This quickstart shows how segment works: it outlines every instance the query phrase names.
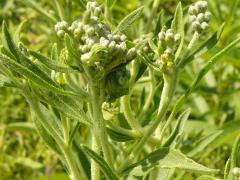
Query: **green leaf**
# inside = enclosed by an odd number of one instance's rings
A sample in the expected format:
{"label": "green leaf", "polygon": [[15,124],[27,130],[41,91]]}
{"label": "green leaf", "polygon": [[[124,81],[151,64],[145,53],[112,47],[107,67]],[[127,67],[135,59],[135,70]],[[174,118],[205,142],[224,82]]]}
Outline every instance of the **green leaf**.
{"label": "green leaf", "polygon": [[55,23],[56,21],[57,23],[57,19],[54,17],[44,9],[37,3],[33,0],[23,0],[23,4],[24,3],[28,6],[29,6],[39,13],[40,14],[45,17],[51,21]]}
{"label": "green leaf", "polygon": [[10,79],[0,74],[0,88],[3,87],[16,87],[11,81]]}
{"label": "green leaf", "polygon": [[173,149],[167,148],[159,148],[159,149],[149,154],[148,156],[136,163],[131,165],[122,171],[122,174],[128,175],[128,178],[131,178],[139,176],[143,176],[154,168],[175,168],[182,169],[188,171],[199,172],[203,174],[216,173],[219,171],[217,170],[208,168],[202,165],[197,163],[191,159],[190,159],[183,154],[179,151]]}
{"label": "green leaf", "polygon": [[[56,93],[69,96],[74,96],[78,97],[82,95],[69,91],[66,91],[55,85],[57,84],[52,81],[52,80],[49,82],[45,80],[46,78],[41,76],[38,74],[31,71],[20,64],[17,63],[13,60],[5,56],[1,55],[0,56],[0,62],[7,67],[11,69],[10,70],[18,73],[24,76],[34,82],[38,86],[45,89],[54,91]],[[82,98],[86,98],[84,95]],[[54,83],[51,83],[52,82]]]}
{"label": "green leaf", "polygon": [[33,121],[39,134],[49,148],[50,148],[58,154],[60,155],[61,153],[60,149],[56,142],[53,138],[42,125],[40,120],[37,117],[33,111],[32,113]]}
{"label": "green leaf", "polygon": [[115,173],[103,158],[101,157],[96,153],[87,147],[83,145],[81,146],[83,151],[98,164],[102,171],[106,177],[107,178],[111,180],[117,180],[119,179]]}
{"label": "green leaf", "polygon": [[47,103],[51,105],[59,110],[68,117],[75,120],[88,126],[92,126],[92,122],[81,108],[81,106],[75,99],[65,96],[57,95],[51,92],[44,92],[42,96],[42,100]]}
{"label": "green leaf", "polygon": [[240,136],[238,136],[235,141],[233,145],[230,159],[230,169],[229,174],[227,178],[229,180],[235,179],[233,177],[233,176],[232,172],[233,168],[238,167],[240,167]]}
{"label": "green leaf", "polygon": [[79,148],[78,141],[73,141],[73,147],[76,152],[78,158],[87,177],[89,179],[87,180],[91,180],[91,165],[89,160],[81,148]]}
{"label": "green leaf", "polygon": [[122,142],[131,141],[129,140],[134,140],[134,137],[129,136],[125,134],[123,134],[112,129],[108,128],[107,129],[107,133],[109,134],[110,138],[114,140],[115,141]]}
{"label": "green leaf", "polygon": [[223,127],[220,129],[218,129],[222,131],[220,135],[211,143],[211,149],[214,149],[224,144],[230,144],[228,143],[232,144],[234,140],[240,133],[240,122],[238,121],[234,121],[226,123],[225,123]]}
{"label": "green leaf", "polygon": [[19,26],[18,27],[15,33],[14,38],[15,43],[17,44],[22,41],[20,40],[21,38],[20,37],[21,31],[22,33],[23,27],[24,29],[28,21],[27,20],[23,20]]}
{"label": "green leaf", "polygon": [[212,133],[206,136],[199,140],[199,141],[194,149],[188,153],[186,154],[190,157],[196,156],[198,154],[204,151],[205,149],[206,151],[207,146],[211,144],[223,131],[219,130],[217,131]]}
{"label": "green leaf", "polygon": [[107,8],[112,8],[113,6],[116,2],[116,0],[105,0],[105,2],[107,6]]}
{"label": "green leaf", "polygon": [[123,31],[136,21],[139,17],[140,18],[141,15],[143,11],[143,7],[141,7],[132,12],[121,21],[114,31],[115,33],[117,32],[121,32]]}
{"label": "green leaf", "polygon": [[34,132],[35,134],[36,130],[33,124],[28,122],[13,122],[15,123],[11,123],[7,125],[7,130],[10,131],[17,131],[30,132]]}
{"label": "green leaf", "polygon": [[216,178],[212,176],[207,175],[204,175],[199,177],[198,176],[197,180],[222,180],[217,178]]}
{"label": "green leaf", "polygon": [[29,158],[23,157],[17,157],[15,161],[17,164],[20,164],[24,166],[33,169],[31,170],[36,170],[40,169],[44,167],[44,164],[41,163],[33,160]]}
{"label": "green leaf", "polygon": [[79,60],[79,56],[78,53],[73,46],[72,43],[70,36],[66,33],[64,37],[65,42],[67,49],[71,56],[77,59],[78,60]]}
{"label": "green leaf", "polygon": [[174,33],[180,33],[181,37],[181,41],[179,46],[175,55],[175,59],[177,59],[179,56],[182,50],[184,42],[184,29],[183,12],[181,2],[179,2],[176,8],[176,9],[173,21],[172,20],[171,28],[173,29]]}
{"label": "green leaf", "polygon": [[3,22],[2,27],[2,38],[3,44],[7,46],[7,47],[14,56],[19,63],[20,61],[20,57],[18,56],[19,54],[18,49],[15,45],[7,28],[7,26],[5,22]]}
{"label": "green leaf", "polygon": [[58,72],[66,73],[70,73],[77,72],[77,71],[70,68],[56,61],[51,60],[48,58],[38,53],[33,51],[29,51],[29,53],[33,56],[40,62],[44,64],[45,66],[51,70],[54,70]]}
{"label": "green leaf", "polygon": [[185,66],[185,65],[189,63],[197,57],[206,52],[216,45],[220,38],[224,28],[225,24],[222,24],[216,32],[208,39],[204,42],[195,50],[190,54],[185,55],[180,61],[179,64],[176,65],[180,67],[180,68]]}
{"label": "green leaf", "polygon": [[182,113],[177,120],[177,122],[174,129],[173,130],[171,134],[168,138],[163,145],[163,147],[167,147],[174,143],[176,143],[176,140],[182,135],[185,124],[190,114],[191,110],[189,109],[188,109]]}

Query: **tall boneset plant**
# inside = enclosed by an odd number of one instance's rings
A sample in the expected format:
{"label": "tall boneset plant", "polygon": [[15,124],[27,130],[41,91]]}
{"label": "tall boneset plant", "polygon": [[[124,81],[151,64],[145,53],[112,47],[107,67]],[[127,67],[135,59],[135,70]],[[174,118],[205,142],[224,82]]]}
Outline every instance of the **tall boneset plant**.
{"label": "tall boneset plant", "polygon": [[[203,53],[212,48],[219,41],[223,26],[209,38],[202,41],[201,37],[208,28],[210,14],[207,1],[199,1],[189,7],[189,12],[183,12],[181,2],[176,8],[174,17],[167,21],[161,22],[161,15],[156,25],[154,19],[157,15],[158,0],[153,3],[153,9],[146,25],[145,30],[134,37],[129,36],[126,32],[137,21],[142,21],[144,7],[140,7],[127,16],[116,26],[112,23],[111,8],[113,1],[107,0],[104,7],[93,0],[88,2],[81,1],[85,11],[81,17],[71,22],[72,17],[65,18],[63,8],[58,1],[54,1],[58,10],[61,21],[55,23],[55,31],[58,41],[53,43],[50,56],[32,50],[21,42],[20,31],[24,23],[20,25],[19,29],[13,39],[5,22],[2,26],[2,43],[0,58],[0,72],[4,77],[4,85],[19,89],[29,104],[36,128],[48,147],[57,153],[68,173],[70,178],[75,180],[86,179],[100,180],[104,179],[154,179],[171,177],[176,169],[198,172],[204,174],[215,173],[219,171],[204,166],[192,160],[178,150],[177,145],[180,141],[185,123],[190,113],[189,108],[179,115],[170,134],[166,132],[185,101],[203,77],[219,59],[221,55],[239,43],[240,39],[237,39],[212,57],[203,68],[187,91],[174,103],[176,89],[179,77],[185,66]],[[143,101],[141,95],[133,98],[133,93],[136,86],[147,78],[150,83],[146,97]],[[27,0],[27,3],[50,20],[55,22],[55,17],[47,13],[32,0]],[[155,107],[152,106],[154,99],[161,93],[159,101]],[[135,106],[133,99],[142,101],[139,108]],[[187,27],[184,19],[185,15],[189,20]]]}

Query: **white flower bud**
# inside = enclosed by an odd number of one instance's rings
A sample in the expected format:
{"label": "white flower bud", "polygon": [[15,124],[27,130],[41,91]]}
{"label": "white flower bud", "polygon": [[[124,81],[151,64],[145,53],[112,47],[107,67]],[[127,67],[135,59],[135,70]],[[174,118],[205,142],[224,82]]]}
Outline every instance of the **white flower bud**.
{"label": "white flower bud", "polygon": [[205,14],[201,13],[200,12],[197,16],[197,22],[198,20],[201,24],[205,19]]}
{"label": "white flower bud", "polygon": [[194,31],[199,31],[200,27],[201,29],[201,25],[198,21],[194,21],[192,25]]}
{"label": "white flower bud", "polygon": [[94,40],[89,38],[86,39],[86,44],[90,47],[92,47],[94,44]]}
{"label": "white flower bud", "polygon": [[78,27],[79,28],[75,29],[73,33],[75,37],[77,37],[82,33],[82,29]]}
{"label": "white flower bud", "polygon": [[90,27],[86,30],[86,33],[90,36],[94,35],[95,31],[94,28]]}
{"label": "white flower bud", "polygon": [[120,39],[120,35],[115,34],[114,36],[113,34],[113,38],[115,41],[119,41]]}
{"label": "white flower bud", "polygon": [[102,11],[100,7],[96,7],[94,11],[94,15],[98,17],[99,17]]}
{"label": "white flower bud", "polygon": [[63,30],[67,30],[68,28],[68,23],[65,21],[60,21],[62,22],[57,22],[57,24],[55,26],[55,31]]}
{"label": "white flower bud", "polygon": [[81,61],[86,64],[90,64],[91,56],[92,58],[91,53],[83,53],[85,54],[81,55]]}
{"label": "white flower bud", "polygon": [[57,36],[60,37],[60,38],[64,36],[65,32],[64,30],[58,30],[57,32]]}
{"label": "white flower bud", "polygon": [[164,53],[169,55],[173,55],[173,50],[171,48],[167,48],[164,52]]}
{"label": "white flower bud", "polygon": [[110,41],[113,40],[113,35],[112,34],[108,34],[107,36]]}
{"label": "white flower bud", "polygon": [[189,8],[189,14],[192,15],[196,15],[198,12],[197,8],[193,5],[192,4]]}
{"label": "white flower bud", "polygon": [[99,41],[101,43],[105,41],[107,39],[105,37],[101,37]]}
{"label": "white flower bud", "polygon": [[91,20],[95,23],[97,22],[99,18],[96,16],[91,16]]}
{"label": "white flower bud", "polygon": [[180,33],[176,33],[178,34],[175,34],[174,39],[175,42],[179,42],[181,38],[181,37]]}
{"label": "white flower bud", "polygon": [[85,53],[89,51],[89,47],[87,45],[83,45],[82,48],[82,52]]}
{"label": "white flower bud", "polygon": [[127,38],[127,36],[125,35],[121,35],[120,38],[121,41],[125,41]]}
{"label": "white flower bud", "polygon": [[169,33],[169,34],[173,34],[173,30],[171,29],[167,29],[166,34]]}
{"label": "white flower bud", "polygon": [[208,5],[207,1],[202,1],[204,0],[197,2],[196,5],[199,10],[204,11],[207,9]]}
{"label": "white flower bud", "polygon": [[170,32],[166,32],[165,39],[166,42],[169,42],[174,40],[174,34],[173,33],[169,31]]}
{"label": "white flower bud", "polygon": [[108,46],[109,50],[111,51],[115,49],[116,47],[116,42],[115,41],[111,41],[109,45]]}
{"label": "white flower bud", "polygon": [[191,15],[189,18],[190,22],[192,22],[196,20],[198,18],[194,15]]}
{"label": "white flower bud", "polygon": [[211,17],[211,13],[208,11],[206,12],[205,12],[204,16],[206,21],[209,21]]}
{"label": "white flower bud", "polygon": [[205,30],[209,28],[209,26],[207,22],[202,22],[201,25],[201,29],[204,30]]}
{"label": "white flower bud", "polygon": [[158,34],[159,40],[164,41],[165,39],[165,34],[166,36],[165,32],[162,31]]}
{"label": "white flower bud", "polygon": [[128,48],[127,47],[125,42],[121,42],[120,45],[122,51],[124,51]]}
{"label": "white flower bud", "polygon": [[105,40],[100,41],[100,43],[103,47],[108,48],[109,42],[110,41],[104,38]]}
{"label": "white flower bud", "polygon": [[143,49],[143,50],[146,54],[149,50],[149,47],[147,46],[146,45]]}
{"label": "white flower bud", "polygon": [[132,48],[128,50],[127,55],[127,59],[130,60],[134,58],[135,58],[136,54],[136,48]]}

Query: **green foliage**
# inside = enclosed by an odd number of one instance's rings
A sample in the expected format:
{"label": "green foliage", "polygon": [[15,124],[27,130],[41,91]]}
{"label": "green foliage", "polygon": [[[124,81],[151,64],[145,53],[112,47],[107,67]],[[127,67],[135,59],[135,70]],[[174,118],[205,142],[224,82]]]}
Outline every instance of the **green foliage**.
{"label": "green foliage", "polygon": [[[150,180],[161,179],[165,180],[176,179],[236,179],[240,177],[239,150],[239,93],[239,34],[240,25],[236,18],[239,13],[239,1],[235,0],[230,3],[226,0],[210,1],[200,0],[196,2],[189,1],[131,0],[108,0],[104,1],[68,0],[37,1],[33,0],[11,0],[1,2],[0,18],[2,26],[2,34],[0,42],[0,123],[0,178],[5,179],[38,179],[57,178],[78,180],[83,179],[143,179]],[[62,165],[67,174],[62,174]]]}

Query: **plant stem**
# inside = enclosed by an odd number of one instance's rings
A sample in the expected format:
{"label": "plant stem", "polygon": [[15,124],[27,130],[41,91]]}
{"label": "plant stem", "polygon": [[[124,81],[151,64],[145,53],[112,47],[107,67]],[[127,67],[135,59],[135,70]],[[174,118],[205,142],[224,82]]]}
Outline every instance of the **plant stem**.
{"label": "plant stem", "polygon": [[[99,180],[100,178],[100,169],[97,163],[92,159],[91,160],[91,179],[94,180]],[[98,144],[97,140],[96,136],[98,136],[94,134],[94,131],[92,134],[92,149],[98,154],[100,154],[100,150],[99,143]]]}
{"label": "plant stem", "polygon": [[141,119],[143,119],[143,118],[150,106],[153,100],[155,93],[156,87],[156,83],[154,75],[153,69],[150,68],[149,71],[150,75],[149,78],[151,79],[151,83],[150,90],[148,97],[145,104],[144,105],[141,111],[139,116],[138,117],[138,118],[141,123]]}
{"label": "plant stem", "polygon": [[164,85],[162,93],[159,107],[158,111],[157,118],[150,126],[146,131],[144,134],[144,135],[137,145],[133,148],[132,152],[128,158],[126,159],[125,164],[124,162],[121,168],[120,166],[120,172],[128,165],[130,161],[134,160],[138,155],[140,153],[144,146],[147,141],[155,131],[159,124],[163,119],[167,111],[169,105],[171,101],[174,94],[175,88],[177,81],[177,74],[176,69],[171,69],[174,71],[164,73],[163,75],[164,81]]}
{"label": "plant stem", "polygon": [[123,105],[123,111],[126,118],[129,124],[132,129],[138,131],[141,135],[142,133],[142,129],[140,125],[134,116],[131,109],[129,95],[125,95],[122,99],[121,97],[121,101]]}
{"label": "plant stem", "polygon": [[91,82],[90,88],[92,99],[91,97],[92,103],[91,101],[92,109],[93,125],[93,129],[96,140],[96,143],[101,145],[102,150],[105,158],[109,165],[111,166],[112,164],[110,151],[108,142],[106,129],[101,108],[102,106],[102,98],[103,96],[101,87],[101,83],[104,83],[102,82]]}

